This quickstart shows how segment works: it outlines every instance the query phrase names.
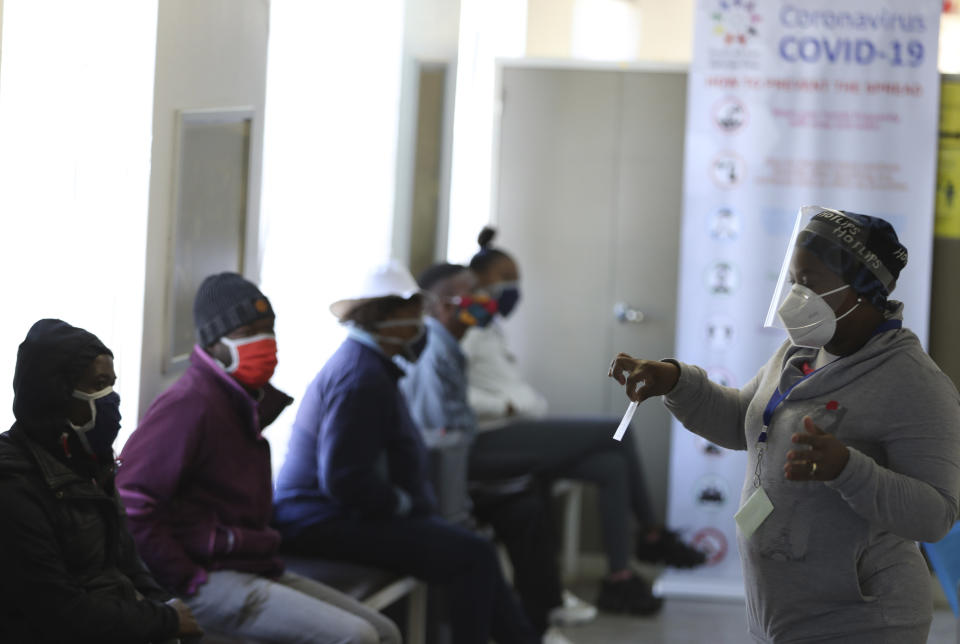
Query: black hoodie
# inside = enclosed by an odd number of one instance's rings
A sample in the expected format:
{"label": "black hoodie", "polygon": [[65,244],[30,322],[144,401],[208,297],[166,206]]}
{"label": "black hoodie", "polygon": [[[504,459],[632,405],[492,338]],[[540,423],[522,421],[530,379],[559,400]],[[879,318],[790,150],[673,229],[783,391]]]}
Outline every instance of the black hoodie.
{"label": "black hoodie", "polygon": [[[66,416],[72,392],[84,371],[99,354],[112,355],[96,336],[58,320],[40,320],[31,329],[19,349],[14,383],[16,424],[0,438],[0,642],[35,644],[75,642],[130,644],[156,642],[175,637],[179,627],[176,610],[161,603],[170,597],[155,583],[137,555],[114,489],[110,464],[99,470],[75,442],[72,459],[67,457],[60,440],[68,426]],[[66,431],[70,441],[76,441],[74,432]]]}

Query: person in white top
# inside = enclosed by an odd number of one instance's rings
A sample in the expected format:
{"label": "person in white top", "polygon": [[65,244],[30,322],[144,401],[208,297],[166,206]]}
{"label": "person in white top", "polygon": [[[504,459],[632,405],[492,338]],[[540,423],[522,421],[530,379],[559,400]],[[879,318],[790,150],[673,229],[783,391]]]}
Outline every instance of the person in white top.
{"label": "person in white top", "polygon": [[[530,473],[546,479],[566,478],[598,484],[603,543],[609,571],[602,583],[597,603],[601,610],[645,615],[656,612],[662,603],[651,594],[649,586],[630,566],[631,549],[636,559],[690,568],[704,563],[706,555],[682,542],[676,532],[665,529],[653,515],[637,453],[629,433],[622,444],[610,439],[618,420],[609,418],[549,418],[546,399],[525,380],[506,344],[501,319],[510,315],[519,300],[519,272],[516,262],[506,252],[491,245],[495,232],[487,227],[479,236],[480,249],[469,265],[477,277],[477,287],[498,301],[499,319],[485,328],[470,328],[461,343],[468,365],[468,397],[481,425],[471,452],[470,473],[471,480],[494,479]],[[631,548],[631,518],[637,525],[635,542]]]}
{"label": "person in white top", "polygon": [[[519,372],[514,358],[507,348],[506,340],[500,320],[496,318],[488,327],[472,329],[464,339],[463,347],[470,361],[469,378],[469,401],[484,429],[492,429],[515,417],[542,418],[547,415],[547,400],[525,380]],[[512,293],[515,287],[509,285],[502,292]]]}

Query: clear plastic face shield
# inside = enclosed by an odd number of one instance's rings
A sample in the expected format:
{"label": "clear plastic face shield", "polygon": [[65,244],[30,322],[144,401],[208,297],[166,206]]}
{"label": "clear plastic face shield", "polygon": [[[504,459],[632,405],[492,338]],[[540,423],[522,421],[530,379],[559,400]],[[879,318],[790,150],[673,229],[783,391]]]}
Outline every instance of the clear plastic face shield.
{"label": "clear plastic face shield", "polygon": [[817,206],[803,206],[798,212],[784,255],[775,289],[770,301],[764,323],[764,327],[785,329],[796,346],[821,347],[830,341],[836,328],[836,322],[851,312],[857,305],[839,310],[833,308],[826,298],[835,303],[840,298],[829,298],[835,293],[841,293],[850,288],[842,276],[845,261],[849,265],[851,256],[870,269],[884,270],[879,261],[867,250],[865,234],[857,223],[839,211]]}

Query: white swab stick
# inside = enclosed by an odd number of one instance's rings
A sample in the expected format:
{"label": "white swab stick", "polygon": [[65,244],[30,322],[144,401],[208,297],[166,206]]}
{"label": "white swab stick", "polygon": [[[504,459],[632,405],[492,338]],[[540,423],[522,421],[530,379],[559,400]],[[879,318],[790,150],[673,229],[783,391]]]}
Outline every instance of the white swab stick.
{"label": "white swab stick", "polygon": [[620,423],[613,436],[614,440],[621,441],[624,435],[626,430],[630,424],[638,406],[638,402],[632,401],[628,407]]}

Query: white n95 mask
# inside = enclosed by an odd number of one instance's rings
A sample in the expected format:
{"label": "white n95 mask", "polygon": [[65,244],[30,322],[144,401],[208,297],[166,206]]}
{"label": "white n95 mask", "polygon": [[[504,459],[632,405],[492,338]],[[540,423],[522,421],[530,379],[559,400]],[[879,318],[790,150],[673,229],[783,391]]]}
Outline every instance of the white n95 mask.
{"label": "white n95 mask", "polygon": [[845,285],[821,294],[816,293],[806,286],[794,283],[790,292],[779,307],[777,313],[793,344],[799,347],[820,348],[830,342],[836,330],[837,321],[844,318],[859,306],[860,299],[851,309],[838,317],[823,297],[850,287]]}

